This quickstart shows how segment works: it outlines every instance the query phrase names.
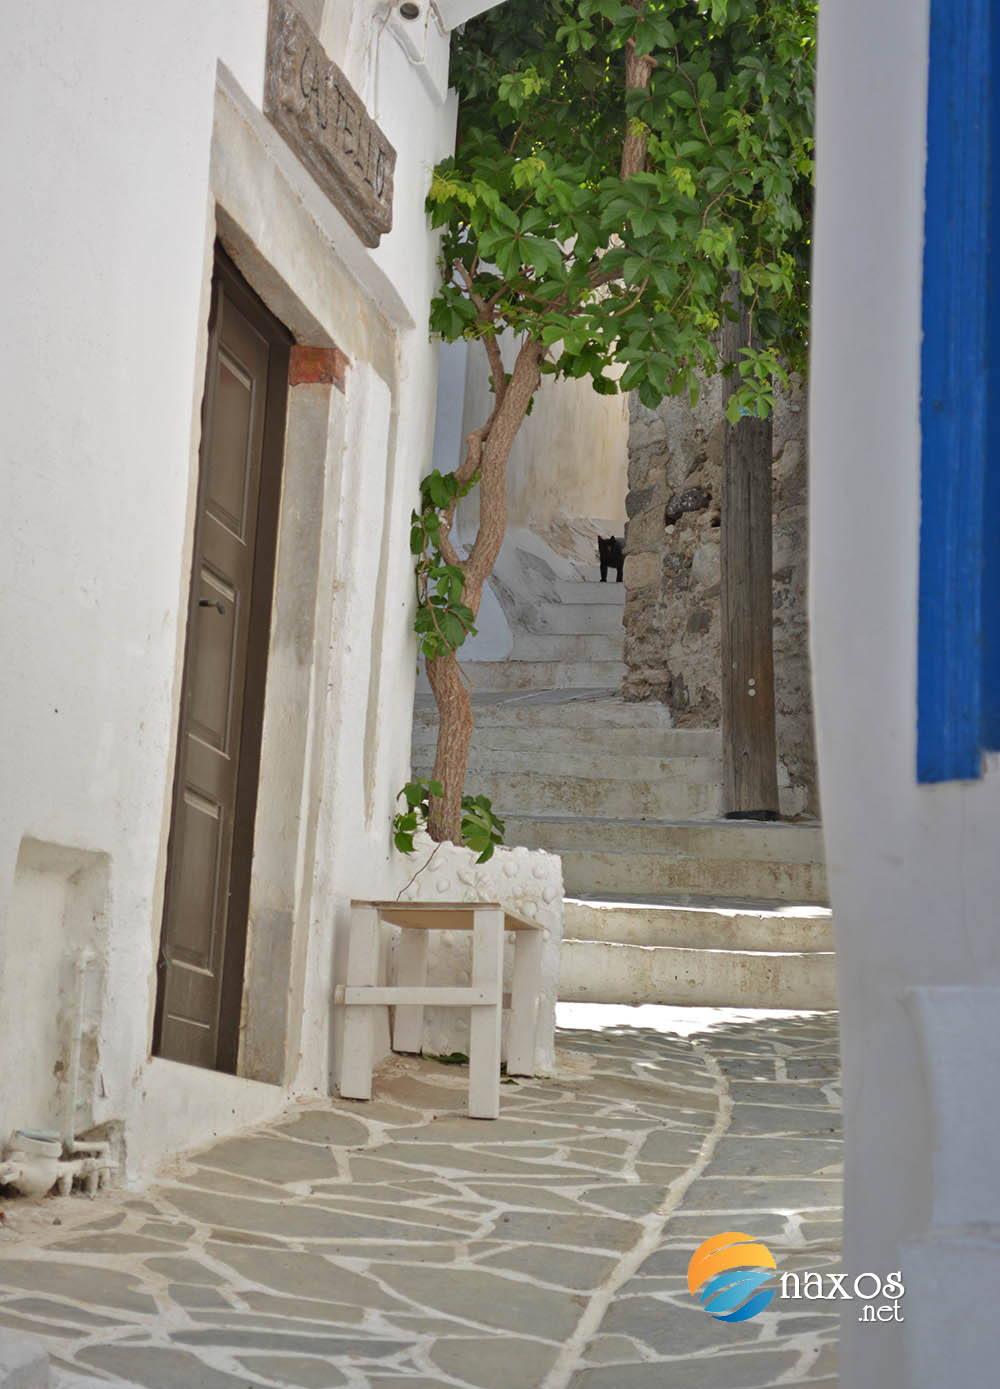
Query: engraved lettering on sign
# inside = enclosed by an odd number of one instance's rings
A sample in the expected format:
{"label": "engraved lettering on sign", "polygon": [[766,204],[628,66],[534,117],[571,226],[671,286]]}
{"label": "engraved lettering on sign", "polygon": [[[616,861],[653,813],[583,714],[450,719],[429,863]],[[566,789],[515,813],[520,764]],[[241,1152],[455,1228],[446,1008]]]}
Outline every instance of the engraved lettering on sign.
{"label": "engraved lettering on sign", "polygon": [[269,36],[265,113],[326,194],[367,245],[376,246],[382,234],[391,228],[395,152],[341,70],[329,59],[315,35],[289,0],[273,0]]}
{"label": "engraved lettering on sign", "polygon": [[313,105],[315,118],[321,129],[326,129],[328,124],[326,93],[321,90],[318,74],[319,59],[310,46],[304,53],[300,73],[300,86],[303,94]]}
{"label": "engraved lettering on sign", "polygon": [[374,191],[377,197],[381,198],[384,190],[386,174],[385,152],[380,148],[376,153]]}
{"label": "engraved lettering on sign", "polygon": [[344,101],[344,115],[341,128],[344,154],[355,154],[355,130],[354,126],[355,114],[350,102]]}

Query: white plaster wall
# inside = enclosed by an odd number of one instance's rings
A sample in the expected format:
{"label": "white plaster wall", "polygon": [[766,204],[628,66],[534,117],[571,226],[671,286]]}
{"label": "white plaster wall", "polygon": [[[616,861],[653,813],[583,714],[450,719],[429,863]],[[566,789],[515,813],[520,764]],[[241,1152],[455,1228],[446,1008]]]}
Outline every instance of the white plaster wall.
{"label": "white plaster wall", "polygon": [[[601,396],[593,390],[589,378],[578,380],[543,377],[532,408],[515,439],[508,465],[507,495],[509,524],[541,529],[559,517],[596,519],[624,524],[627,487],[628,395]],[[467,347],[467,366],[462,407],[462,448],[466,434],[484,424],[492,408],[488,362],[482,344],[474,343]],[[461,523],[464,529],[477,513],[475,492],[462,506]],[[509,370],[516,354],[512,341],[504,341],[504,356]],[[456,403],[443,392],[439,408],[452,414]],[[460,460],[460,452],[449,466],[454,469]]]}
{"label": "white plaster wall", "polygon": [[[97,7],[27,7],[7,17],[7,39],[0,62],[4,128],[18,135],[3,142],[4,186],[17,191],[17,211],[0,226],[0,257],[8,330],[0,347],[4,429],[0,498],[6,542],[0,547],[3,663],[0,679],[0,722],[5,730],[0,811],[0,909],[5,916],[0,952],[7,961],[33,946],[28,924],[5,913],[22,838],[110,855],[109,995],[118,1003],[106,1025],[107,1086],[122,1106],[147,1050],[152,915],[168,781],[180,593],[178,564],[186,525],[199,341],[202,332],[206,200],[217,60],[221,56],[259,101],[263,77],[266,0],[184,0],[163,8],[110,2]],[[16,1031],[26,1008],[55,1007],[58,1000],[35,998],[4,1015],[5,1030]],[[58,940],[61,925],[55,912],[35,929]],[[22,1122],[3,1105],[2,1126]]]}
{"label": "white plaster wall", "polygon": [[[389,828],[395,791],[407,778],[414,658],[409,626],[412,585],[407,541],[409,512],[431,453],[437,352],[425,330],[436,255],[422,207],[432,164],[452,147],[455,109],[442,90],[448,36],[429,23],[419,63],[385,24],[385,5],[355,7],[341,63],[369,100],[398,154],[394,227],[376,252],[362,246],[260,113],[267,18],[266,0],[186,0],[153,9],[111,1],[99,7],[23,10],[10,18],[0,70],[4,123],[19,136],[3,144],[4,186],[19,189],[18,213],[0,225],[0,264],[9,323],[0,368],[4,426],[0,495],[6,542],[0,549],[0,724],[5,730],[0,802],[0,956],[15,963],[42,937],[57,955],[68,892],[36,880],[50,858],[58,880],[63,845],[105,864],[101,927],[107,979],[101,1034],[102,1097],[95,1098],[93,1119],[125,1122],[130,1178],[146,1176],[162,1157],[280,1109],[289,1091],[328,1089],[331,972],[338,923],[351,895],[382,895],[393,878]],[[332,393],[323,493],[328,505],[317,566],[326,594],[305,650],[312,666],[308,736],[296,742],[301,788],[298,817],[280,804],[295,866],[300,989],[287,1086],[268,1086],[148,1059],[188,582],[216,205],[250,282],[304,341],[337,343],[351,360],[345,397]],[[58,1003],[35,992],[0,1014],[0,1070],[32,1039],[36,1010]],[[8,911],[20,846],[26,839],[55,848],[22,871],[21,910]],[[21,1113],[22,1096],[0,1092],[0,1131],[42,1118]],[[283,755],[281,711],[265,713],[265,762]],[[267,899],[267,857],[255,870],[255,892]],[[357,15],[372,22],[358,43]],[[293,678],[281,648],[283,682]]]}
{"label": "white plaster wall", "polygon": [[[912,988],[996,986],[1000,979],[1000,857],[996,852],[1000,781],[994,766],[979,782],[918,787],[915,771],[917,592],[920,439],[918,426],[921,275],[928,17],[926,0],[890,0],[876,7],[854,0],[820,6],[818,150],[811,386],[811,625],[820,780],[837,948],[845,1086],[846,1210],[844,1268],[852,1272],[912,1267],[917,1272],[903,1325],[863,1326],[845,1313],[839,1382],[847,1389],[923,1384],[916,1357],[903,1358],[908,1339],[948,1345],[948,1372],[956,1383],[993,1382],[996,1368],[981,1359],[982,1336],[965,1327],[967,1283],[933,1275],[926,1259],[942,1209],[961,1229],[998,1220],[995,1145],[983,1142],[996,1102],[996,1079],[974,1063],[985,1039],[980,1009],[958,1009],[967,1026],[963,1044],[939,1054],[930,1003],[914,1008]],[[956,1092],[960,1140],[944,1132],[935,1095]],[[993,1244],[992,1287],[996,1290],[999,1266]]]}

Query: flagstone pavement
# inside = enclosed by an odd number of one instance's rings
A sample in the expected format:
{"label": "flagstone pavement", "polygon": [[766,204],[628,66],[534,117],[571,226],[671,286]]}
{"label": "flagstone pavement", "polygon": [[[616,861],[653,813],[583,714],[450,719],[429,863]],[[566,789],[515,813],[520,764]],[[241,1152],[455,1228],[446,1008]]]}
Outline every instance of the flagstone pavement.
{"label": "flagstone pavement", "polygon": [[60,1385],[123,1383],[154,1389],[369,1386],[379,1389],[755,1389],[759,1386],[835,1386],[837,1317],[830,1304],[780,1299],[746,1323],[724,1323],[702,1309],[688,1291],[686,1271],[693,1249],[714,1234],[738,1229],[770,1247],[780,1270],[839,1269],[841,1178],[836,1014],[742,1014],[732,1010],[600,1009],[561,1004],[556,1075],[503,1085],[499,1121],[465,1118],[466,1072],[423,1058],[393,1058],[382,1068],[371,1103],[335,1100],[298,1106],[273,1124],[224,1140],[182,1162],[146,1191],[0,1203],[0,1338],[23,1332],[44,1339]]}

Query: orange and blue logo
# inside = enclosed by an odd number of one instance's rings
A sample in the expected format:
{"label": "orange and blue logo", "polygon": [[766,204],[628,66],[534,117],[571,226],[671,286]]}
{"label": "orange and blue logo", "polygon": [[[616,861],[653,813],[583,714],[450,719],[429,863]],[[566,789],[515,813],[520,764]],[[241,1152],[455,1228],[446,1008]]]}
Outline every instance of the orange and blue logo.
{"label": "orange and blue logo", "polygon": [[774,1257],[766,1246],[743,1233],[730,1231],[715,1236],[702,1243],[692,1256],[688,1268],[688,1290],[710,1314],[718,1320],[733,1322],[748,1320],[765,1309],[774,1297],[774,1289],[760,1289],[776,1268]]}

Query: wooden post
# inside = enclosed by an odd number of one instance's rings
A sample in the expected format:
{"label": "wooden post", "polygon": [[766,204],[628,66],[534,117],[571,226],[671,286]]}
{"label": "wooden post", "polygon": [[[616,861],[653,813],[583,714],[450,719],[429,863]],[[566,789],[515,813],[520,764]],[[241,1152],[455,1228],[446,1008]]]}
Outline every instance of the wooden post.
{"label": "wooden post", "polygon": [[[422,987],[426,986],[429,933],[426,929],[409,928],[400,930],[400,937],[396,944],[397,956],[396,982],[400,985]],[[392,1043],[393,1050],[400,1053],[418,1054],[422,1051],[423,1035],[423,1005],[397,1003],[394,1012]]]}
{"label": "wooden post", "polygon": [[515,932],[515,947],[507,1053],[507,1071],[509,1075],[534,1075],[537,1026],[538,994],[544,933],[542,929],[520,929]]}
{"label": "wooden post", "polygon": [[[721,598],[722,718],[725,812],[727,818],[777,819],[778,813],[773,657],[772,572],[772,420],[745,416],[734,426],[724,421],[721,521]],[[746,307],[741,306],[738,322],[723,321],[720,346],[724,360],[738,362],[740,348],[751,343]],[[723,406],[740,380],[735,373],[723,383]]]}
{"label": "wooden post", "polygon": [[494,1001],[488,1005],[472,1006],[470,1022],[470,1042],[469,1117],[491,1119],[499,1116],[499,1075],[501,1055],[501,1012],[503,981],[504,913],[502,908],[476,905],[474,910],[472,965],[472,984]]}

